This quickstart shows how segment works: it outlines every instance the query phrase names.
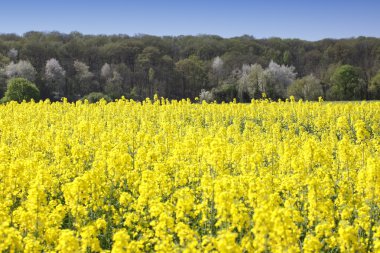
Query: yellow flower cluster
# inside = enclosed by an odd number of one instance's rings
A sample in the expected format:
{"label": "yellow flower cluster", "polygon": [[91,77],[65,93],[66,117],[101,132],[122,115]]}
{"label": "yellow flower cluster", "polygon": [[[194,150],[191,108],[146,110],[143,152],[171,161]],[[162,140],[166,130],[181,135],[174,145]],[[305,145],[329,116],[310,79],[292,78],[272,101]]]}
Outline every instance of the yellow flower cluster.
{"label": "yellow flower cluster", "polygon": [[103,101],[93,104],[85,102],[67,103],[36,102],[18,104],[13,102],[0,106],[0,252],[14,252],[245,252],[357,252],[380,251],[380,102],[342,103],[310,102],[254,100],[249,104],[228,103],[220,104],[192,104],[189,100],[173,101],[155,98],[141,102],[123,99],[110,103]]}

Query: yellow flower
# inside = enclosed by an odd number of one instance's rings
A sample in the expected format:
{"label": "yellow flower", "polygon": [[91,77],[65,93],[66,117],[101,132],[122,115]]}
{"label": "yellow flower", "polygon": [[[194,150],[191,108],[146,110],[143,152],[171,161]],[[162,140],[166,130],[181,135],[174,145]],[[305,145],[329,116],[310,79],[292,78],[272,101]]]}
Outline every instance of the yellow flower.
{"label": "yellow flower", "polygon": [[56,248],[57,251],[60,252],[64,253],[75,252],[80,252],[79,242],[76,236],[74,231],[66,230],[62,230],[59,237],[58,244]]}

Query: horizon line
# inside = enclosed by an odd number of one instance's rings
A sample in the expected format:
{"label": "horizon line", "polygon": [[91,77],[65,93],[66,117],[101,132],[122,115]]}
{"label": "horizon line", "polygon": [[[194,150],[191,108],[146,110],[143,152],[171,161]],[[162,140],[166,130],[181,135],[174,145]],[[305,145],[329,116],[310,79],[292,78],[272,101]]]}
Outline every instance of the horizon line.
{"label": "horizon line", "polygon": [[19,37],[25,37],[29,33],[53,34],[55,33],[63,35],[70,35],[76,33],[85,36],[107,36],[111,37],[114,36],[118,36],[122,37],[122,36],[135,38],[139,37],[148,36],[164,38],[167,37],[192,37],[213,36],[218,37],[222,39],[232,39],[237,38],[248,37],[255,40],[267,40],[271,39],[292,40],[299,40],[309,42],[316,42],[326,40],[344,40],[364,38],[369,38],[380,39],[380,37],[364,35],[360,35],[356,36],[354,35],[350,37],[343,37],[337,38],[327,37],[315,40],[311,40],[294,37],[282,37],[278,36],[262,37],[256,37],[250,34],[244,34],[233,36],[224,36],[217,34],[200,33],[196,34],[189,34],[167,35],[161,35],[145,33],[134,33],[133,35],[126,33],[85,33],[78,31],[63,32],[56,30],[43,31],[39,30],[31,30],[26,32],[21,33],[15,32],[0,32],[0,36],[15,35]]}

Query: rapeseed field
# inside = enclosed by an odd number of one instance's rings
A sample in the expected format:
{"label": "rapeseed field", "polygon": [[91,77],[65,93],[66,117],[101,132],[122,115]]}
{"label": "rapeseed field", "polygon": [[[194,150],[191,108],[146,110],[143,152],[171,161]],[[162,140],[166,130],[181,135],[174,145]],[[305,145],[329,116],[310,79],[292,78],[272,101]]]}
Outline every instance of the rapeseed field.
{"label": "rapeseed field", "polygon": [[40,101],[20,104],[13,102],[0,106],[0,251],[5,252],[357,252],[380,251],[380,102],[336,103],[318,102],[253,100],[250,104],[228,103],[192,103],[188,100],[170,101],[157,98],[140,102],[122,99],[109,103],[100,100],[97,104]]}

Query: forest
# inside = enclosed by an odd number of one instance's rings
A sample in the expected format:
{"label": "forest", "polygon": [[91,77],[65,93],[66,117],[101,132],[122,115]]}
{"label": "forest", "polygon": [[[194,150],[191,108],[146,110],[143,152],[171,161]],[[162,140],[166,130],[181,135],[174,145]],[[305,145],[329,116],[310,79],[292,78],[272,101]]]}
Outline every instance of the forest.
{"label": "forest", "polygon": [[254,98],[268,97],[274,100],[283,99],[293,96],[297,99],[316,100],[321,96],[325,100],[380,100],[380,38],[362,37],[343,39],[325,39],[313,42],[296,39],[269,38],[261,39],[246,35],[232,38],[224,38],[214,35],[180,36],[155,36],[140,34],[132,36],[124,35],[86,35],[76,32],[68,34],[56,32],[32,32],[21,35],[11,34],[0,34],[0,96],[4,102],[11,92],[6,90],[15,79],[27,79],[38,91],[38,98],[56,101],[65,96],[70,102],[86,98],[92,102],[102,98],[110,100],[123,97],[139,100],[156,95],[171,99],[189,98],[210,101],[231,101],[235,98],[240,102],[247,102]]}

